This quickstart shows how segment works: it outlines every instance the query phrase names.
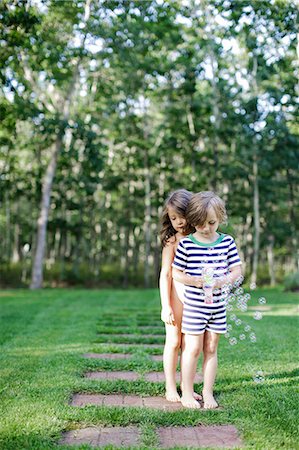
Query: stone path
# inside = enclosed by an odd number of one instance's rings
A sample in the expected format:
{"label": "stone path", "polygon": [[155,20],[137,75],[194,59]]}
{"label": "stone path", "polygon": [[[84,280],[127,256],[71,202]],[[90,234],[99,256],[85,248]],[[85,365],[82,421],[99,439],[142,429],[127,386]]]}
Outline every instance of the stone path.
{"label": "stone path", "polygon": [[[182,446],[195,449],[211,447],[216,448],[232,448],[242,446],[242,442],[235,427],[231,425],[215,425],[209,426],[199,425],[187,427],[178,426],[156,427],[155,431],[158,448],[165,449]],[[94,426],[70,431],[64,433],[59,443],[63,445],[88,445],[98,447],[104,447],[110,445],[118,447],[138,448],[145,445],[142,441],[142,429],[136,426],[116,427],[107,426],[107,427]],[[136,353],[110,353],[110,349],[116,350],[133,351],[146,348],[161,353],[165,345],[153,344],[145,344],[141,341],[148,339],[165,339],[165,334],[141,334],[156,327],[156,333],[163,331],[160,325],[151,325],[147,324],[139,328],[136,334],[129,333],[124,330],[116,334],[110,333],[101,333],[96,336],[104,341],[99,344],[99,348],[103,348],[103,353],[90,352],[83,355],[84,358],[89,358],[105,360],[131,360],[136,357]],[[144,396],[120,394],[86,394],[78,393],[73,396],[70,405],[74,407],[84,407],[88,405],[94,405],[100,407],[113,407],[124,408],[128,407],[151,408],[165,412],[185,411],[180,402],[173,403],[160,396]],[[113,380],[137,381],[144,380],[150,382],[165,382],[164,372],[150,371],[142,375],[134,371],[118,370],[107,370],[103,371],[90,371],[85,373],[84,378],[95,380]],[[153,361],[163,361],[162,354],[146,354]],[[202,374],[197,374],[195,382],[202,383]],[[126,343],[121,341],[126,339],[136,340],[136,343],[132,342]],[[197,413],[201,414],[208,411],[202,408]],[[177,382],[181,381],[180,376],[177,372]],[[222,411],[218,407],[216,411]]]}

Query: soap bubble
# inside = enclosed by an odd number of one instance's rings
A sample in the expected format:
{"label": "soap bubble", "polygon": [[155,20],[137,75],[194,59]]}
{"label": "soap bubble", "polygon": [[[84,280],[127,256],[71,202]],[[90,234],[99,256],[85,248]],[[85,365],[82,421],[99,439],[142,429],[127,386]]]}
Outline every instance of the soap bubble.
{"label": "soap bubble", "polygon": [[249,293],[247,293],[244,295],[244,299],[247,301],[249,301],[251,297]]}
{"label": "soap bubble", "polygon": [[266,299],[264,297],[260,297],[262,298],[258,298],[260,299],[258,300],[259,304],[264,305],[262,304],[266,304]]}
{"label": "soap bubble", "polygon": [[264,375],[262,370],[258,370],[260,371],[257,371],[255,375],[253,377],[253,381],[256,383],[263,383],[265,380]]}
{"label": "soap bubble", "polygon": [[235,292],[236,295],[241,295],[245,292],[244,291],[242,287],[238,287]]}
{"label": "soap bubble", "polygon": [[237,315],[234,314],[230,315],[230,319],[231,321],[235,321],[237,317],[235,316]]}
{"label": "soap bubble", "polygon": [[228,333],[227,331],[224,336],[226,337],[224,338],[228,338],[230,335],[229,331]]}
{"label": "soap bubble", "polygon": [[248,325],[247,324],[244,328],[245,332],[249,332],[251,329],[252,328]]}
{"label": "soap bubble", "polygon": [[230,324],[227,325],[227,330],[230,331],[232,330],[232,325]]}
{"label": "soap bubble", "polygon": [[245,340],[246,337],[245,334],[240,334],[239,339],[241,340]]}
{"label": "soap bubble", "polygon": [[237,288],[241,285],[244,279],[245,278],[241,275],[242,276],[238,277],[234,283],[234,287]]}
{"label": "soap bubble", "polygon": [[256,311],[253,316],[255,320],[261,320],[262,318],[263,317],[261,312],[257,311]]}
{"label": "soap bubble", "polygon": [[229,304],[228,304],[226,308],[228,312],[229,311],[232,311],[233,310],[233,306]]}
{"label": "soap bubble", "polygon": [[243,322],[239,319],[238,318],[235,322],[237,326],[240,326],[242,323]]}
{"label": "soap bubble", "polygon": [[251,333],[250,336],[250,341],[254,343],[256,342],[256,337],[254,333]]}
{"label": "soap bubble", "polygon": [[234,336],[233,338],[230,338],[229,341],[230,345],[236,345],[237,344],[237,340]]}
{"label": "soap bubble", "polygon": [[230,303],[231,302],[235,301],[236,298],[234,294],[230,294],[230,295],[228,299]]}

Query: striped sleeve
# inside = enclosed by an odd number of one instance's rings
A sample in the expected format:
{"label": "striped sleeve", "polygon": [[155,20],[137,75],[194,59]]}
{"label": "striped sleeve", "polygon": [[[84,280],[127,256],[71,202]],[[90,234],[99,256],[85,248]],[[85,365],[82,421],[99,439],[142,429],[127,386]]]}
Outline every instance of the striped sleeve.
{"label": "striped sleeve", "polygon": [[187,253],[185,248],[182,242],[180,241],[178,246],[176,252],[172,266],[178,269],[183,271],[186,269],[187,265]]}
{"label": "striped sleeve", "polygon": [[240,258],[238,252],[235,242],[233,238],[231,238],[231,241],[228,250],[227,256],[227,260],[229,268],[231,268],[235,266],[241,265],[242,263]]}

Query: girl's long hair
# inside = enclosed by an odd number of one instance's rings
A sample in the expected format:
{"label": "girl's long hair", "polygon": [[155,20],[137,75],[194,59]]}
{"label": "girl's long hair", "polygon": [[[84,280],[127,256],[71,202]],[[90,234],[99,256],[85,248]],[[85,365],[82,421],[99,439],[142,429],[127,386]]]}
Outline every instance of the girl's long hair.
{"label": "girl's long hair", "polygon": [[[160,237],[161,243],[163,247],[167,244],[168,240],[178,232],[173,228],[168,213],[168,208],[171,207],[181,216],[185,218],[186,210],[192,195],[192,193],[184,189],[179,189],[179,190],[172,192],[168,197],[165,202],[161,217],[161,222]],[[187,223],[184,231],[186,235],[193,232],[195,230],[192,226]]]}

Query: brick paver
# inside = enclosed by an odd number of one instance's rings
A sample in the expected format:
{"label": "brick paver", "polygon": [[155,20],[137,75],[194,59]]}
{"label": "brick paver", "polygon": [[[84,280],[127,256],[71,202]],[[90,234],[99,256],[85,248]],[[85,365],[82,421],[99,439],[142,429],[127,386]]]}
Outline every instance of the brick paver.
{"label": "brick paver", "polygon": [[138,446],[141,434],[141,433],[138,427],[134,426],[129,426],[127,427],[110,427],[102,428],[90,427],[82,429],[69,431],[65,433],[60,441],[60,445],[74,445],[87,444],[98,447],[110,445],[128,447]]}
{"label": "brick paver", "polygon": [[140,375],[138,373],[129,371],[99,371],[95,372],[86,372],[85,377],[90,379],[111,380],[119,380],[136,381],[140,379]]}
{"label": "brick paver", "polygon": [[146,338],[144,339],[153,338],[165,338],[165,334],[146,334],[126,333],[117,333],[119,334],[113,333],[114,334],[110,333],[108,334],[106,333],[99,333],[98,336],[110,338],[112,337],[115,338]]}
{"label": "brick paver", "polygon": [[96,341],[97,345],[113,347],[113,348],[117,347],[122,348],[129,347],[127,348],[135,347],[138,349],[148,348],[149,349],[156,350],[160,350],[164,348],[164,345],[160,344],[155,344],[135,343],[128,343],[108,342],[97,342]]}
{"label": "brick paver", "polygon": [[111,394],[107,395],[97,394],[75,394],[72,399],[71,406],[83,407],[88,405],[107,406],[130,407],[128,406],[141,407],[148,407],[168,411],[174,411],[183,408],[180,402],[175,403],[169,402],[163,397],[142,397],[133,395]]}
{"label": "brick paver", "polygon": [[[129,371],[95,371],[91,372],[86,372],[85,377],[90,379],[111,380],[121,380],[136,381],[141,379],[142,377],[141,375],[135,372]],[[151,382],[165,382],[165,377],[164,372],[149,372],[144,374],[144,380]],[[202,382],[203,378],[201,374],[196,374],[195,382],[198,383]],[[180,374],[177,372],[176,377],[177,382],[181,381],[180,380]]]}
{"label": "brick paver", "polygon": [[163,361],[163,355],[149,355],[153,361],[157,361],[158,362]]}
{"label": "brick paver", "polygon": [[242,446],[242,442],[235,427],[231,425],[219,425],[207,426],[202,425],[194,427],[164,427],[158,428],[159,442],[162,448],[170,448],[178,446],[193,448],[203,448],[207,447],[220,448],[233,448]]}
{"label": "brick paver", "polygon": [[85,358],[105,359],[114,360],[131,358],[132,354],[116,353],[86,353],[82,355]]}
{"label": "brick paver", "polygon": [[[128,354],[120,353],[94,353],[90,352],[92,353],[87,353],[83,354],[84,359],[85,358],[104,359],[110,360],[127,359],[132,357],[133,355],[132,353]],[[154,355],[146,354],[154,361],[163,361],[163,355]]]}
{"label": "brick paver", "polygon": [[[144,375],[144,377],[146,381],[155,382],[165,382],[165,377],[164,372],[149,372]],[[203,381],[203,379],[202,375],[197,373],[195,377],[195,383],[199,383]],[[176,381],[179,382],[180,380],[180,375],[177,371],[176,376]]]}

